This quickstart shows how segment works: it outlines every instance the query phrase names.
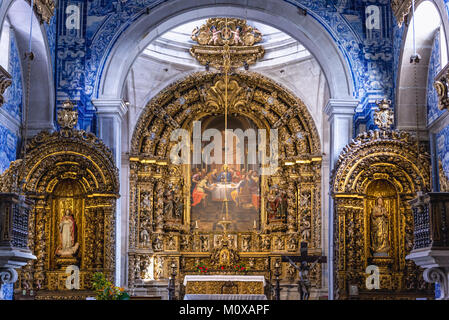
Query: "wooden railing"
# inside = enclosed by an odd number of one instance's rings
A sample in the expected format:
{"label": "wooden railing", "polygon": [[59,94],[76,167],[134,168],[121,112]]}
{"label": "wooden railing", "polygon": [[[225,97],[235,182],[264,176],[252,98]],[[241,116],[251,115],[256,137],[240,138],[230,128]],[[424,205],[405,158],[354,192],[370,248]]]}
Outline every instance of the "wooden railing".
{"label": "wooden railing", "polygon": [[427,194],[421,194],[415,199],[411,201],[414,215],[414,250],[429,248],[430,249],[445,249],[449,250],[449,193],[429,193]]}

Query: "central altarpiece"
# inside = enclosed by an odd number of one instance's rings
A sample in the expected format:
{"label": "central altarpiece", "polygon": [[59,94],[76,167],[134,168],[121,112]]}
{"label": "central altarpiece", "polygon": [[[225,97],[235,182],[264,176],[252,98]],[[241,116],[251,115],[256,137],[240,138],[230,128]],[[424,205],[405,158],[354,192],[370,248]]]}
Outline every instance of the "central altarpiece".
{"label": "central altarpiece", "polygon": [[[183,128],[192,134],[194,121],[201,121],[204,130],[212,128],[219,130],[224,107],[224,86],[225,76],[219,72],[195,73],[186,79],[170,86],[151,101],[141,116],[132,140],[132,151],[130,157],[130,191],[129,288],[136,288],[151,280],[163,280],[170,276],[172,263],[181,276],[198,272],[198,266],[208,267],[208,273],[234,273],[233,265],[244,265],[246,273],[270,276],[270,271],[283,254],[299,253],[298,242],[307,241],[311,249],[321,254],[321,167],[320,144],[317,132],[305,105],[285,89],[259,74],[244,72],[230,74],[228,91],[229,121],[237,125],[246,124],[248,128],[266,129],[268,135],[272,127],[279,130],[279,166],[273,175],[259,175],[256,167],[250,165],[245,161],[237,166],[177,165],[170,163],[170,151],[175,143],[169,140],[173,130]],[[228,239],[224,242],[223,213],[223,193],[229,201],[228,206],[230,224],[226,226]],[[296,270],[284,263],[281,277],[292,282],[297,278]],[[321,288],[321,271],[318,265],[312,272],[312,282],[317,288]],[[223,180],[229,181],[228,188],[220,189]],[[244,181],[247,189],[235,187]]]}

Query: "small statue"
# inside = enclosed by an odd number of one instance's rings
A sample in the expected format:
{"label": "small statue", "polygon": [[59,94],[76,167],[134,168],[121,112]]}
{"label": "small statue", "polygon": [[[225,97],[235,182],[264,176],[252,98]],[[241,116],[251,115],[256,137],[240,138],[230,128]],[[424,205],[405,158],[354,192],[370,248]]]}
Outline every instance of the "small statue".
{"label": "small statue", "polygon": [[301,241],[304,242],[308,242],[310,238],[310,228],[311,226],[309,221],[304,217],[302,222],[301,229]]}
{"label": "small statue", "polygon": [[234,44],[236,45],[240,44],[244,45],[244,43],[241,39],[240,37],[240,33],[242,29],[240,26],[237,26],[235,31],[230,30],[233,35]]}
{"label": "small statue", "polygon": [[163,249],[163,239],[161,234],[157,234],[154,241],[154,247],[155,251],[162,251]]}
{"label": "small statue", "polygon": [[183,216],[184,210],[184,203],[181,191],[180,192],[178,188],[175,193],[175,197],[174,199],[175,205],[175,209],[174,214],[175,214],[174,218],[178,220],[181,220]]}
{"label": "small statue", "polygon": [[140,256],[136,256],[135,261],[135,275],[136,279],[140,280],[141,278],[141,267]]}
{"label": "small statue", "polygon": [[389,243],[389,231],[388,214],[387,210],[384,205],[382,197],[378,197],[376,201],[376,206],[373,207],[371,214],[371,244],[374,254],[387,255],[390,248]]}
{"label": "small statue", "polygon": [[158,280],[162,278],[163,272],[163,262],[162,257],[157,257],[155,264],[154,271],[154,279]]}
{"label": "small statue", "polygon": [[181,250],[188,251],[190,250],[191,245],[190,236],[188,235],[185,235],[181,236],[181,242],[180,244]]}
{"label": "small statue", "polygon": [[207,236],[200,236],[201,246],[201,251],[208,251],[209,247],[209,237]]}
{"label": "small statue", "polygon": [[271,242],[269,236],[265,236],[264,238],[263,236],[262,243],[262,247],[265,251],[269,251],[271,247]]}
{"label": "small statue", "polygon": [[247,252],[250,251],[250,243],[251,237],[249,236],[243,236],[242,241],[242,250],[243,252]]}
{"label": "small statue", "polygon": [[291,251],[296,251],[297,247],[297,241],[295,236],[293,235],[292,234],[289,238],[288,243],[288,250]]}
{"label": "small statue", "polygon": [[283,250],[284,248],[284,242],[282,238],[281,237],[277,237],[275,241],[277,251],[278,250]]}
{"label": "small statue", "polygon": [[141,209],[144,210],[149,210],[151,206],[151,202],[150,197],[148,193],[145,193],[141,201]]}
{"label": "small statue", "polygon": [[299,271],[299,275],[300,279],[298,283],[298,291],[300,296],[300,300],[309,300],[311,283],[310,284],[309,275],[309,270],[313,268],[317,263],[316,261],[312,266],[312,267],[309,267],[307,262],[303,261],[302,263],[301,261],[301,265],[298,269],[295,265],[295,268]]}
{"label": "small statue", "polygon": [[168,190],[165,194],[164,201],[164,214],[166,218],[170,219],[175,217],[175,208],[174,193],[172,190]]}
{"label": "small statue", "polygon": [[176,250],[176,241],[174,236],[172,235],[170,235],[168,241],[168,250]]}
{"label": "small statue", "polygon": [[215,26],[212,26],[210,30],[212,34],[211,40],[210,38],[208,45],[209,44],[213,43],[213,45],[216,45],[218,40],[219,40],[219,35],[221,32],[220,30],[219,32]]}
{"label": "small statue", "polygon": [[279,204],[278,198],[276,194],[275,188],[271,188],[267,196],[267,211],[268,219],[271,220],[275,219],[277,215]]}

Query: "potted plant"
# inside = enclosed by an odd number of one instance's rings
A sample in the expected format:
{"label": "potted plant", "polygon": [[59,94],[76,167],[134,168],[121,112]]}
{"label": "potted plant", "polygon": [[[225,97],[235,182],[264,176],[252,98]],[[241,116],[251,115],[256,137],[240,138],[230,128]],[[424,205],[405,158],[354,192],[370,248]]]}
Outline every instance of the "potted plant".
{"label": "potted plant", "polygon": [[96,300],[129,300],[130,298],[129,294],[123,288],[115,286],[109,281],[107,281],[104,274],[100,272],[98,272],[93,275],[93,287],[96,292],[97,296],[96,295]]}

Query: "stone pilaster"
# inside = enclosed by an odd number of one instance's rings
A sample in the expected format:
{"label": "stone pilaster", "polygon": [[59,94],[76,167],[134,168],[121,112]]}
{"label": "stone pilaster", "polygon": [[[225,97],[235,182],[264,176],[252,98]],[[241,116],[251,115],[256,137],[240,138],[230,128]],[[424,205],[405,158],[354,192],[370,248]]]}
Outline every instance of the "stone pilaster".
{"label": "stone pilaster", "polygon": [[[340,154],[344,147],[350,142],[353,137],[353,122],[355,111],[360,101],[353,99],[330,99],[325,107],[325,111],[329,118],[330,132],[330,153],[329,157],[330,165],[330,173],[333,170]],[[329,194],[329,207],[328,232],[329,236],[328,249],[329,247],[328,257],[329,299],[333,299],[334,295],[334,268],[333,264],[334,258],[334,207],[332,198]]]}

